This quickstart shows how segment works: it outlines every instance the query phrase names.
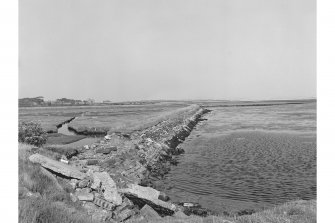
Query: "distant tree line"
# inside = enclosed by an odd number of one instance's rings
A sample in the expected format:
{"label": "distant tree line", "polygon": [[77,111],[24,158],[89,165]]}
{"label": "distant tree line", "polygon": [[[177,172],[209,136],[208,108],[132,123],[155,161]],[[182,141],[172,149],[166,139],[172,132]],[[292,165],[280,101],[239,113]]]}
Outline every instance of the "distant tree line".
{"label": "distant tree line", "polygon": [[44,106],[66,106],[85,105],[91,105],[95,104],[95,101],[92,99],[83,100],[79,100],[64,98],[57,99],[54,101],[45,101],[43,96],[38,96],[40,97],[27,98],[23,98],[19,99],[19,107],[25,107]]}

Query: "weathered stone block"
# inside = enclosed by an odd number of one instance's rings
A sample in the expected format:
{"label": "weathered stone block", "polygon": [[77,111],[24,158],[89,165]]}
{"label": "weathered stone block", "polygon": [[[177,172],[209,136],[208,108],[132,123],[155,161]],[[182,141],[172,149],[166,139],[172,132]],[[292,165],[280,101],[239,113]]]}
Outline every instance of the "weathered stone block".
{"label": "weathered stone block", "polygon": [[101,186],[104,190],[104,198],[108,201],[113,203],[117,205],[120,205],[122,202],[122,198],[118,192],[114,181],[107,172],[95,172],[97,173],[93,173],[93,178],[98,178],[101,182]]}
{"label": "weathered stone block", "polygon": [[104,208],[104,209],[112,211],[115,207],[115,204],[109,202],[100,198],[96,197],[95,197],[93,201],[93,203],[100,207]]}
{"label": "weathered stone block", "polygon": [[86,176],[86,174],[81,172],[75,168],[66,164],[56,161],[42,155],[38,154],[34,154],[29,157],[29,160],[34,163],[38,163],[42,165],[43,167],[51,170],[62,175],[72,178],[80,179],[84,179]]}
{"label": "weathered stone block", "polygon": [[146,218],[147,220],[156,219],[160,219],[161,217],[153,208],[146,204],[140,211],[140,214]]}

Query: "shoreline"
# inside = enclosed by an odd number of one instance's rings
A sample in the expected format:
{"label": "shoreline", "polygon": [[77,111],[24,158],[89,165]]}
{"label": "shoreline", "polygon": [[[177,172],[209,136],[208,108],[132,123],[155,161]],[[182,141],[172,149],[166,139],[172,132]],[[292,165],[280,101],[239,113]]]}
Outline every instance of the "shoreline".
{"label": "shoreline", "polygon": [[[115,132],[105,136],[105,139],[81,149],[76,154],[68,158],[69,166],[76,167],[79,165],[83,173],[108,173],[115,182],[119,192],[122,194],[134,204],[141,208],[148,204],[161,216],[172,216],[179,218],[175,214],[182,212],[185,216],[190,215],[197,215],[202,217],[211,216],[216,216],[216,214],[210,210],[202,208],[196,204],[190,204],[194,206],[188,207],[181,203],[171,203],[166,195],[156,189],[155,182],[160,180],[169,170],[171,165],[177,165],[174,157],[184,152],[177,146],[184,141],[199,122],[204,121],[203,115],[212,111],[203,107],[192,105],[181,111],[176,113],[148,128],[136,131],[128,132]],[[159,199],[151,201],[148,197],[144,199],[125,192],[129,189],[129,185],[137,185],[141,188],[151,188],[159,193]],[[131,219],[137,216],[133,213],[126,217]],[[97,212],[102,213],[103,208],[98,208]],[[245,214],[249,215],[254,212],[242,213],[241,211],[241,215]],[[127,208],[124,210],[133,210]],[[88,211],[92,207],[88,207]]]}

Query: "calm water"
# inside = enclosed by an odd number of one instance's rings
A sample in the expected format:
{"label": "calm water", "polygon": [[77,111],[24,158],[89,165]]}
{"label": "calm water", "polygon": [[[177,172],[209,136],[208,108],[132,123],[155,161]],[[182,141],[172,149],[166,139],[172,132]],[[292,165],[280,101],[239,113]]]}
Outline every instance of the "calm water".
{"label": "calm water", "polygon": [[236,107],[214,108],[212,112],[206,115],[207,121],[201,122],[181,146],[185,150],[185,154],[178,156],[178,165],[173,167],[164,181],[165,191],[173,201],[185,201],[198,202],[203,206],[219,213],[226,210],[234,211],[246,209],[256,209],[267,208],[290,200],[301,199],[316,199],[316,103],[300,105],[286,105],[262,107]]}
{"label": "calm water", "polygon": [[[102,139],[102,137],[87,137],[83,139],[72,143],[67,144],[68,146],[75,147],[80,147],[86,145],[90,145]],[[68,127],[68,123],[64,123],[59,129],[58,127],[58,133],[60,133],[66,135],[76,135],[76,133],[69,131]]]}

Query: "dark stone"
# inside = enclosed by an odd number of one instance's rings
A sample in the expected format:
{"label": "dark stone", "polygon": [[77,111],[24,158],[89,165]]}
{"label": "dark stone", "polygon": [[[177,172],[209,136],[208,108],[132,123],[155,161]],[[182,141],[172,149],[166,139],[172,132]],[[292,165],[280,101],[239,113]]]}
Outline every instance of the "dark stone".
{"label": "dark stone", "polygon": [[76,149],[72,149],[68,151],[65,153],[66,158],[69,159],[73,157],[73,156],[77,156],[79,153],[80,152]]}
{"label": "dark stone", "polygon": [[161,219],[161,217],[153,208],[146,204],[140,211],[140,214],[148,220],[155,219]]}
{"label": "dark stone", "polygon": [[239,216],[246,215],[250,215],[256,212],[255,210],[251,209],[246,209],[244,210],[238,211],[237,214]]}
{"label": "dark stone", "polygon": [[93,201],[94,204],[98,206],[111,211],[112,210],[114,210],[115,206],[114,204],[103,199],[96,197],[95,197]]}
{"label": "dark stone", "polygon": [[96,159],[91,159],[87,160],[87,163],[85,164],[90,165],[96,165],[100,162]]}
{"label": "dark stone", "polygon": [[158,199],[162,200],[163,201],[167,201],[171,199],[163,192],[160,192]]}
{"label": "dark stone", "polygon": [[185,207],[184,209],[184,213],[189,216],[191,215],[195,215],[203,217],[208,217],[206,216],[210,215],[210,211],[204,208],[198,207]]}
{"label": "dark stone", "polygon": [[100,148],[96,150],[96,153],[108,154],[112,151],[117,151],[117,147],[113,146],[113,147],[104,148]]}
{"label": "dark stone", "polygon": [[78,182],[78,186],[79,188],[83,188],[89,186],[90,180],[88,179],[84,179]]}

